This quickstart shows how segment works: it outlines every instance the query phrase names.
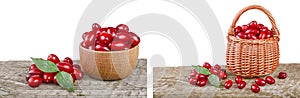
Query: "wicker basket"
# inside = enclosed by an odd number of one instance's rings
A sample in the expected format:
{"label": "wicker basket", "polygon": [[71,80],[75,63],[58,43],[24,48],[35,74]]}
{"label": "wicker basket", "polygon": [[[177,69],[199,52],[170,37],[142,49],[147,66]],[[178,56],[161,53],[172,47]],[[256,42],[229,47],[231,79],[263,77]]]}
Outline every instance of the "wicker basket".
{"label": "wicker basket", "polygon": [[[239,12],[238,13],[234,19],[228,33],[227,39],[228,39],[226,58],[227,67],[230,71],[236,75],[239,75],[243,77],[248,78],[262,76],[270,74],[276,70],[276,68],[279,64],[279,44],[278,46],[279,38],[279,34],[280,34],[277,28],[275,21],[270,12],[263,7],[258,5],[251,5],[249,6],[244,8]],[[245,12],[252,9],[257,9],[265,13],[268,17],[272,25],[271,32],[273,33],[274,37],[266,39],[253,40],[247,39],[239,39],[235,37],[235,34],[234,29],[237,22],[241,15]]]}
{"label": "wicker basket", "polygon": [[138,60],[139,46],[137,46],[133,48],[128,50],[107,52],[97,51],[90,50],[85,48],[80,45],[80,63],[87,74],[93,78],[103,80],[118,80],[123,79],[130,75],[136,67],[137,61]]}

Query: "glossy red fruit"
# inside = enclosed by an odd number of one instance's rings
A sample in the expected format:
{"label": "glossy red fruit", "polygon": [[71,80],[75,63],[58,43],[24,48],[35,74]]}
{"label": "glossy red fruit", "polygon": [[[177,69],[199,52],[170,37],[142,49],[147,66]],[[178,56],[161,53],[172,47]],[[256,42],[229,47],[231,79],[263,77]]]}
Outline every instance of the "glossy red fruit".
{"label": "glossy red fruit", "polygon": [[195,78],[196,76],[198,80],[204,79],[202,80],[207,80],[207,79],[206,75],[202,74],[196,74]]}
{"label": "glossy red fruit", "polygon": [[128,32],[128,33],[131,37],[130,41],[131,45],[132,47],[133,45],[133,47],[138,45],[140,43],[140,39],[139,36],[132,32]]}
{"label": "glossy red fruit", "polygon": [[73,82],[74,83],[75,83],[76,77],[77,76],[73,73],[71,73],[72,78]]}
{"label": "glossy red fruit", "polygon": [[238,85],[239,90],[240,89],[242,89],[246,86],[246,82],[245,81],[241,81]]}
{"label": "glossy red fruit", "polygon": [[101,27],[98,23],[94,23],[92,26],[92,30],[95,31],[99,30]]}
{"label": "glossy red fruit", "polygon": [[265,26],[262,24],[257,24],[257,29],[260,29]]}
{"label": "glossy red fruit", "polygon": [[122,41],[113,41],[111,47],[109,48],[113,51],[117,51],[126,50],[130,48],[130,47],[126,42]]}
{"label": "glossy red fruit", "polygon": [[81,70],[81,68],[79,64],[73,64],[73,67]]}
{"label": "glossy red fruit", "polygon": [[36,68],[29,70],[28,74],[33,75],[38,75],[42,76],[43,72],[37,68]]}
{"label": "glossy red fruit", "polygon": [[131,39],[131,35],[129,35],[129,34],[122,31],[121,32],[116,34],[115,38],[112,40],[117,41],[129,42]]}
{"label": "glossy red fruit", "polygon": [[220,74],[220,70],[213,68],[211,68],[210,71],[210,73],[218,76]]}
{"label": "glossy red fruit", "polygon": [[265,27],[265,26],[261,28],[260,31],[261,32],[268,32],[269,29],[267,28],[269,27]]}
{"label": "glossy red fruit", "polygon": [[98,39],[100,43],[105,45],[109,44],[112,40],[113,39],[112,35],[106,32],[101,32],[103,33],[99,33],[97,36],[97,41]]}
{"label": "glossy red fruit", "polygon": [[204,67],[209,70],[211,67],[211,65],[207,62],[206,61],[203,65],[203,67]]}
{"label": "glossy red fruit", "polygon": [[88,49],[88,44],[87,46],[86,41],[82,41],[84,42],[81,42],[81,46],[87,49]]}
{"label": "glossy red fruit", "polygon": [[247,35],[249,39],[253,39],[254,40],[258,39],[258,38],[255,34],[251,33]]}
{"label": "glossy red fruit", "polygon": [[283,72],[280,72],[278,76],[279,79],[285,79],[287,77],[287,73]]}
{"label": "glossy red fruit", "polygon": [[115,37],[116,33],[116,28],[110,27],[107,28],[107,33],[111,35],[113,37]]}
{"label": "glossy red fruit", "polygon": [[95,44],[97,35],[96,32],[91,31],[91,32],[88,33],[85,39],[85,44],[88,46],[93,46]]}
{"label": "glossy red fruit", "polygon": [[205,79],[199,79],[201,80],[197,81],[196,85],[202,87],[206,85],[207,84],[207,80]]}
{"label": "glossy red fruit", "polygon": [[60,62],[59,58],[54,54],[50,54],[47,58],[47,60],[51,61],[56,64],[56,63]]}
{"label": "glossy red fruit", "polygon": [[235,33],[240,33],[242,31],[242,27],[240,26],[238,26],[234,29]]}
{"label": "glossy red fruit", "polygon": [[246,33],[241,32],[237,34],[236,37],[237,37],[241,39],[247,39],[248,38]]}
{"label": "glossy red fruit", "polygon": [[260,86],[265,86],[266,84],[266,82],[261,78],[256,78],[255,83]]}
{"label": "glossy red fruit", "polygon": [[127,25],[123,24],[119,24],[116,28],[117,31],[122,31],[120,30],[128,32],[129,31],[129,27]]}
{"label": "glossy red fruit", "polygon": [[86,37],[88,32],[86,32],[82,34],[82,39],[85,40],[85,36]]}
{"label": "glossy red fruit", "polygon": [[43,76],[43,82],[46,83],[51,83],[53,81],[54,75],[53,73],[44,73]]}
{"label": "glossy red fruit", "polygon": [[110,50],[106,45],[102,44],[96,44],[95,49],[95,51],[110,51]]}
{"label": "glossy red fruit", "polygon": [[33,64],[29,67],[29,71],[30,70],[37,68],[36,65],[37,64]]}
{"label": "glossy red fruit", "polygon": [[53,81],[53,83],[58,85],[56,78],[56,74],[54,74]]}
{"label": "glossy red fruit", "polygon": [[83,78],[83,74],[80,69],[74,68],[74,70],[73,74],[75,75],[75,79],[77,80],[81,80]]}
{"label": "glossy red fruit", "polygon": [[253,29],[251,28],[247,30],[243,33],[247,34],[251,34],[253,31]]}
{"label": "glossy red fruit", "polygon": [[224,79],[223,80],[227,78],[227,76],[226,71],[220,70],[220,74],[218,75],[220,79]]}
{"label": "glossy red fruit", "polygon": [[253,29],[252,32],[252,34],[257,35],[260,33],[258,29]]}
{"label": "glossy red fruit", "polygon": [[225,88],[227,89],[231,88],[231,87],[233,83],[231,80],[227,80],[224,85]]}
{"label": "glossy red fruit", "polygon": [[25,79],[26,77],[26,81],[28,81],[28,79],[33,75],[27,74],[26,73]]}
{"label": "glossy red fruit", "polygon": [[254,85],[251,85],[251,88],[252,92],[257,93],[260,91],[260,87],[256,84],[252,84]]}
{"label": "glossy red fruit", "polygon": [[38,75],[34,75],[32,76],[27,80],[29,81],[27,81],[29,86],[34,88],[39,86],[42,82],[43,81],[41,77]]}
{"label": "glossy red fruit", "polygon": [[193,69],[190,74],[189,77],[189,78],[193,77],[197,77],[196,76],[198,73],[194,70],[196,69]]}
{"label": "glossy red fruit", "polygon": [[218,70],[222,69],[221,68],[221,66],[217,64],[215,64],[214,68]]}
{"label": "glossy red fruit", "polygon": [[269,84],[274,84],[275,83],[275,79],[274,78],[270,76],[266,76],[265,78],[265,82]]}
{"label": "glossy red fruit", "polygon": [[256,21],[252,21],[248,24],[250,28],[257,28],[257,22]]}
{"label": "glossy red fruit", "polygon": [[268,31],[267,36],[267,38],[269,38],[273,37],[273,35],[271,31]]}
{"label": "glossy red fruit", "polygon": [[247,25],[242,25],[242,31],[244,32],[249,29],[249,26]]}
{"label": "glossy red fruit", "polygon": [[60,71],[64,71],[69,73],[73,73],[74,71],[73,66],[71,64],[64,62],[60,62],[56,64]]}
{"label": "glossy red fruit", "polygon": [[73,65],[73,60],[69,57],[65,57],[63,61],[64,62],[66,62],[72,65]]}
{"label": "glossy red fruit", "polygon": [[261,39],[266,39],[267,37],[267,36],[266,32],[262,32],[260,33],[258,38]]}
{"label": "glossy red fruit", "polygon": [[198,80],[196,77],[193,77],[189,79],[190,84],[192,85],[196,85]]}
{"label": "glossy red fruit", "polygon": [[238,85],[241,81],[243,81],[242,77],[240,76],[236,76],[235,81]]}

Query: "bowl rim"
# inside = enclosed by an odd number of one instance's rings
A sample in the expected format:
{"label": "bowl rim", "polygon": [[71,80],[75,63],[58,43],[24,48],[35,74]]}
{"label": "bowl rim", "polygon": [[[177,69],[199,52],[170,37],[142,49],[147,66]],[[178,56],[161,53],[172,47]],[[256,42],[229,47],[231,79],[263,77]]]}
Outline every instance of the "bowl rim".
{"label": "bowl rim", "polygon": [[102,53],[106,54],[107,52],[107,54],[110,53],[108,54],[113,53],[121,53],[128,52],[134,50],[140,46],[138,45],[137,45],[134,47],[130,49],[118,51],[98,51],[87,49],[83,47],[81,46],[83,45],[79,45],[80,49],[82,49],[89,52],[98,53]]}

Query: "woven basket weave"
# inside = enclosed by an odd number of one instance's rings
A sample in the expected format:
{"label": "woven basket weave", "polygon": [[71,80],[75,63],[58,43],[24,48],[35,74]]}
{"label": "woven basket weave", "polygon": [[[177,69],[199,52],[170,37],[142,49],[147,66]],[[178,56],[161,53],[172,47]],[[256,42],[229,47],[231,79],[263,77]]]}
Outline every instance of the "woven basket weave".
{"label": "woven basket weave", "polygon": [[130,75],[136,67],[137,61],[138,60],[139,46],[137,46],[133,48],[128,50],[107,52],[97,51],[90,50],[85,48],[80,45],[80,63],[87,74],[93,78],[103,80],[118,80],[123,79]]}
{"label": "woven basket weave", "polygon": [[[244,8],[236,15],[228,32],[228,36],[227,37],[228,41],[226,55],[226,59],[227,67],[230,71],[236,75],[240,75],[240,76],[248,78],[262,76],[270,74],[276,70],[276,68],[279,64],[279,44],[278,46],[279,38],[279,34],[280,34],[277,28],[275,21],[270,12],[263,7],[258,5],[251,5]],[[271,31],[273,34],[273,38],[255,40],[247,39],[239,39],[235,37],[235,34],[234,29],[238,20],[243,13],[247,11],[252,9],[256,9],[261,11],[265,13],[268,17],[272,25]]]}

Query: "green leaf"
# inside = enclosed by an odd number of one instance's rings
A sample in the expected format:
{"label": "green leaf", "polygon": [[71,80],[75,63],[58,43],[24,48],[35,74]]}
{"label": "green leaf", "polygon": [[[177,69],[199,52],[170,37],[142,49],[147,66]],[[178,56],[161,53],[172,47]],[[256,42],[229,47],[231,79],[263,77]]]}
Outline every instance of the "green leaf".
{"label": "green leaf", "polygon": [[207,75],[211,74],[209,70],[201,66],[192,65],[197,73],[198,73],[202,74]]}
{"label": "green leaf", "polygon": [[213,74],[211,74],[208,78],[210,84],[216,86],[216,87],[220,87],[220,82],[219,77]]}
{"label": "green leaf", "polygon": [[31,56],[32,61],[36,64],[37,68],[44,72],[55,72],[59,71],[58,67],[52,62],[47,60],[43,60],[39,58],[32,58]]}
{"label": "green leaf", "polygon": [[62,71],[58,73],[57,72],[56,79],[58,84],[62,87],[68,90],[69,91],[74,92],[74,88],[73,79],[71,75],[72,74],[67,73],[67,72]]}

